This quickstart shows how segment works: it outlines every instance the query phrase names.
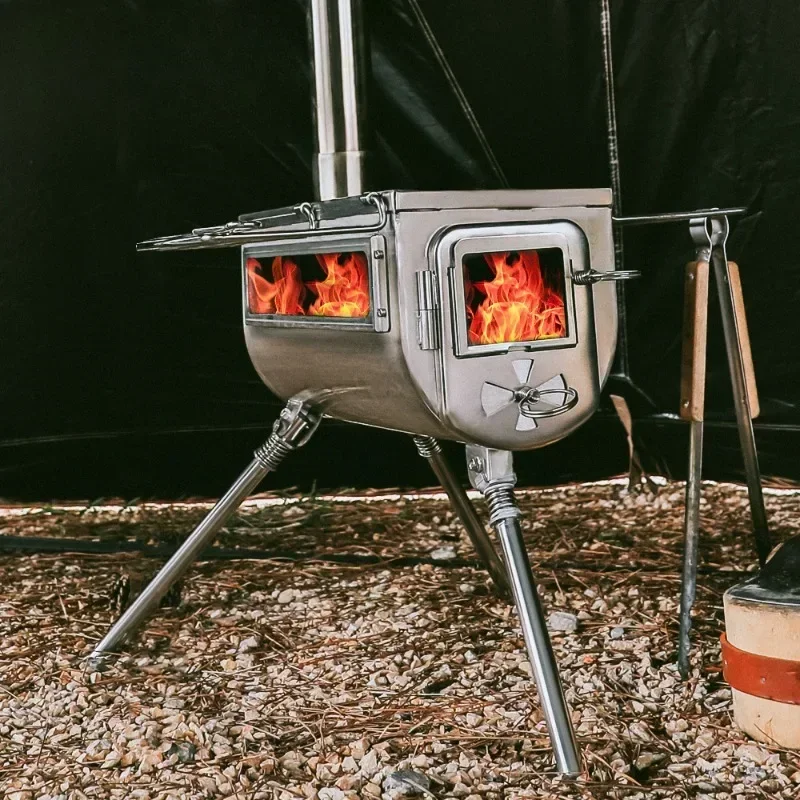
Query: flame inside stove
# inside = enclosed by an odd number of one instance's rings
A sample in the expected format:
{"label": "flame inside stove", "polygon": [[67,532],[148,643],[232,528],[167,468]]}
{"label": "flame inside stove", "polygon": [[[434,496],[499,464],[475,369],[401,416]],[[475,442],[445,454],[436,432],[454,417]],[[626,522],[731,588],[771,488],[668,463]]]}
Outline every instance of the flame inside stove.
{"label": "flame inside stove", "polygon": [[[248,302],[250,312],[256,314],[296,316],[318,316],[348,318],[367,318],[370,310],[367,260],[365,254],[358,252],[345,252],[291,257],[279,256],[273,258],[270,267],[271,281],[264,266],[257,258],[248,258],[246,262]],[[303,281],[303,269],[308,270],[306,275],[324,273],[324,280]]]}
{"label": "flame inside stove", "polygon": [[[491,280],[472,282],[465,267],[465,280],[469,344],[486,344],[559,338],[567,335],[564,296],[545,282],[537,250],[526,251],[484,254],[484,258],[493,276]],[[477,307],[474,306],[476,292],[484,296]]]}
{"label": "flame inside stove", "polygon": [[303,303],[306,293],[306,289],[301,279],[301,274],[297,265],[291,258],[278,256],[271,263],[272,281],[264,277],[262,264],[256,258],[248,258],[246,262],[248,289],[248,303],[251,312],[258,314],[304,315]]}
{"label": "flame inside stove", "polygon": [[369,314],[369,290],[366,257],[361,252],[323,254],[316,257],[326,274],[325,280],[311,283],[307,286],[318,296],[309,309],[308,314],[323,316],[363,318]]}

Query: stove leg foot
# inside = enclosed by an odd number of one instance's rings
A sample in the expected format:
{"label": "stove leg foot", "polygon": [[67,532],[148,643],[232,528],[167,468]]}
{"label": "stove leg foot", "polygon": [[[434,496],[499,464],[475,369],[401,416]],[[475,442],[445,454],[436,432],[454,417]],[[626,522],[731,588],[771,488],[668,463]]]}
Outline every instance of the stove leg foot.
{"label": "stove leg foot", "polygon": [[420,455],[428,461],[433,471],[447,495],[454,510],[467,533],[482,563],[489,573],[499,595],[506,599],[511,600],[512,596],[505,567],[496,550],[486,530],[465,490],[457,479],[443,453],[437,440],[428,436],[414,436],[413,441]]}
{"label": "stove leg foot", "polygon": [[99,670],[106,666],[117,652],[119,647],[157,606],[162,598],[212,541],[228,519],[257,486],[266,474],[275,470],[286,455],[305,444],[319,425],[322,416],[314,407],[315,395],[303,393],[290,399],[280,415],[267,442],[254,453],[254,459],[236,481],[114,625],[89,656],[88,665],[91,670]]}
{"label": "stove leg foot", "polygon": [[490,522],[498,534],[507,563],[510,581],[541,703],[549,731],[558,771],[570,777],[581,774],[581,761],[571,721],[538,593],[525,548],[519,521],[520,512],[512,492],[517,480],[513,470],[513,455],[509,452],[472,445],[467,445],[467,457],[470,479],[473,486],[485,495],[490,511]]}

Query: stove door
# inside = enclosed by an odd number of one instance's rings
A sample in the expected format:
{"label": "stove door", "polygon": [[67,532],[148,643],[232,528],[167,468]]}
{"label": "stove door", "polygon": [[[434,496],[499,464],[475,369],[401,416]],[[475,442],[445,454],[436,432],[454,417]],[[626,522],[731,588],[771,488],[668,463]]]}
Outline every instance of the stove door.
{"label": "stove door", "polygon": [[511,450],[538,448],[564,437],[587,419],[598,406],[600,389],[591,287],[575,284],[572,276],[589,268],[588,244],[581,228],[570,221],[492,225],[466,225],[450,228],[439,240],[434,254],[442,295],[442,363],[445,419],[468,441]]}

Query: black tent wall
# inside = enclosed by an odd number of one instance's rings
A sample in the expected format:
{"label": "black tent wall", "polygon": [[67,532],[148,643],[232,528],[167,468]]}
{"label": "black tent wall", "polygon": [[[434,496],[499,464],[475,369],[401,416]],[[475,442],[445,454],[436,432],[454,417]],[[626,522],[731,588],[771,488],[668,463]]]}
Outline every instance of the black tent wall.
{"label": "black tent wall", "polygon": [[[136,240],[229,220],[239,213],[311,198],[312,129],[304,3],[272,0],[86,0],[82,2],[5,0],[0,12],[0,497],[22,499],[219,494],[264,437],[280,405],[256,379],[241,336],[239,271],[235,251],[173,255],[136,255]],[[751,211],[734,229],[728,251],[741,267],[762,408],[756,428],[763,469],[767,476],[800,480],[798,450],[798,249],[795,244],[800,126],[800,8],[790,0],[754,3],[737,0],[616,1],[612,3],[624,210],[627,214],[742,204]],[[607,186],[609,179],[605,140],[599,3],[588,0],[423,0],[422,7],[512,186],[536,188]],[[379,186],[428,189],[494,187],[497,182],[405,0],[365,0],[373,65],[369,111]],[[670,475],[683,475],[688,431],[665,415],[677,411],[683,264],[692,256],[685,226],[626,233],[626,265],[645,274],[628,292],[629,355],[636,392],[629,397],[650,460]],[[327,421],[314,441],[271,480],[272,487],[429,485],[433,479],[405,436]],[[627,444],[608,401],[592,422],[560,444],[517,458],[522,482],[540,484],[613,475],[627,468]],[[717,309],[712,305],[705,474],[719,479],[742,476]]]}

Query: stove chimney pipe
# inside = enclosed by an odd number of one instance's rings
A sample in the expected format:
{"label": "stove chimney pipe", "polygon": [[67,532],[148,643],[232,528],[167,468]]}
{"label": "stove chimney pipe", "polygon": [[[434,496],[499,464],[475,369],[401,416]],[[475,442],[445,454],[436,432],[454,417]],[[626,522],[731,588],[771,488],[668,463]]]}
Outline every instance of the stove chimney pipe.
{"label": "stove chimney pipe", "polygon": [[364,188],[365,152],[361,149],[365,112],[365,89],[366,69],[361,0],[310,0],[310,25],[314,78],[314,109],[316,133],[314,167],[314,179],[318,199],[323,200],[362,194]]}

